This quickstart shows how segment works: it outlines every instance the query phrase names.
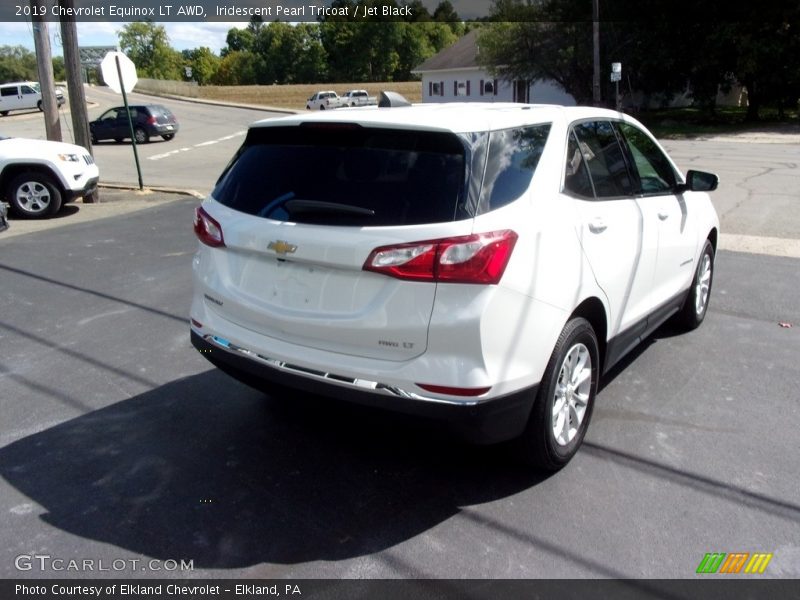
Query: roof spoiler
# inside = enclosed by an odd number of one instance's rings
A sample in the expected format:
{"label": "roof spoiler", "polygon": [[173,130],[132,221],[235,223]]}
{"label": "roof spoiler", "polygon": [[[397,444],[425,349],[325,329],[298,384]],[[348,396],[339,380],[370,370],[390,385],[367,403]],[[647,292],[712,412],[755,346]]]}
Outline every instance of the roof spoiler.
{"label": "roof spoiler", "polygon": [[392,107],[411,106],[411,103],[403,96],[397,92],[387,91],[381,91],[378,102],[378,106],[384,108]]}

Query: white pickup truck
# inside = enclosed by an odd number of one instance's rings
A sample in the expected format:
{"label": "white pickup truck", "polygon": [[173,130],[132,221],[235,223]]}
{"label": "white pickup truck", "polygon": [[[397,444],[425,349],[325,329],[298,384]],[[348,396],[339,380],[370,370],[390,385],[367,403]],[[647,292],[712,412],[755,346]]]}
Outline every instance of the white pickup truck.
{"label": "white pickup truck", "polygon": [[375,97],[371,97],[366,90],[361,89],[359,90],[349,90],[340,98],[345,106],[358,106],[373,105],[377,104],[377,100]]}
{"label": "white pickup truck", "polygon": [[346,106],[338,95],[333,91],[319,91],[311,96],[307,101],[306,110],[322,110],[338,108],[344,106]]}

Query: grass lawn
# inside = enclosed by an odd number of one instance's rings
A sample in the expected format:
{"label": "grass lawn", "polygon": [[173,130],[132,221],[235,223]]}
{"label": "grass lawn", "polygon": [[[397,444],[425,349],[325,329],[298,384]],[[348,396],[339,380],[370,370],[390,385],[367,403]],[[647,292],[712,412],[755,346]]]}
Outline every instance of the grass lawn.
{"label": "grass lawn", "polygon": [[412,103],[421,102],[422,92],[422,84],[418,81],[407,82],[364,83],[352,84],[345,83],[329,84],[272,85],[234,86],[202,86],[197,88],[198,97],[207,99],[254,104],[300,110],[305,109],[307,99],[317,91],[334,90],[340,95],[351,89],[366,89],[371,96],[377,96],[382,90],[399,92]]}
{"label": "grass lawn", "polygon": [[797,110],[785,110],[783,118],[779,118],[777,109],[765,108],[760,109],[760,122],[745,122],[746,107],[718,107],[713,114],[705,110],[690,107],[686,108],[644,111],[636,115],[658,138],[681,138],[724,133],[734,133],[752,131],[764,131],[789,125],[800,126]]}

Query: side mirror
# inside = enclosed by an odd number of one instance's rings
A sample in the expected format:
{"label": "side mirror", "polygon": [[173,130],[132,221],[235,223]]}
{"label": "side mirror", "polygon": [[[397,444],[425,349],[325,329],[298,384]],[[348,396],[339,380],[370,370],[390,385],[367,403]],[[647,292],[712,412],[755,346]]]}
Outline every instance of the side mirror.
{"label": "side mirror", "polygon": [[716,190],[719,182],[718,176],[712,173],[705,172],[701,171],[689,170],[686,175],[686,184],[678,184],[676,192],[681,193],[688,191],[695,191],[708,192]]}

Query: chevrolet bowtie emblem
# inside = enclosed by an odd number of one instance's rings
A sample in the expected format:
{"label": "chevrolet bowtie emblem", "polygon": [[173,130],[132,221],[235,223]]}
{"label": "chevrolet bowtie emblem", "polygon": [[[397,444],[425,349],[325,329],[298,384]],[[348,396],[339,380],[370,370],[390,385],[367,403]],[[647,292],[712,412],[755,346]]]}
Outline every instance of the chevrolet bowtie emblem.
{"label": "chevrolet bowtie emblem", "polygon": [[268,244],[268,249],[275,251],[277,254],[282,255],[294,253],[297,249],[297,246],[282,240],[273,241]]}

